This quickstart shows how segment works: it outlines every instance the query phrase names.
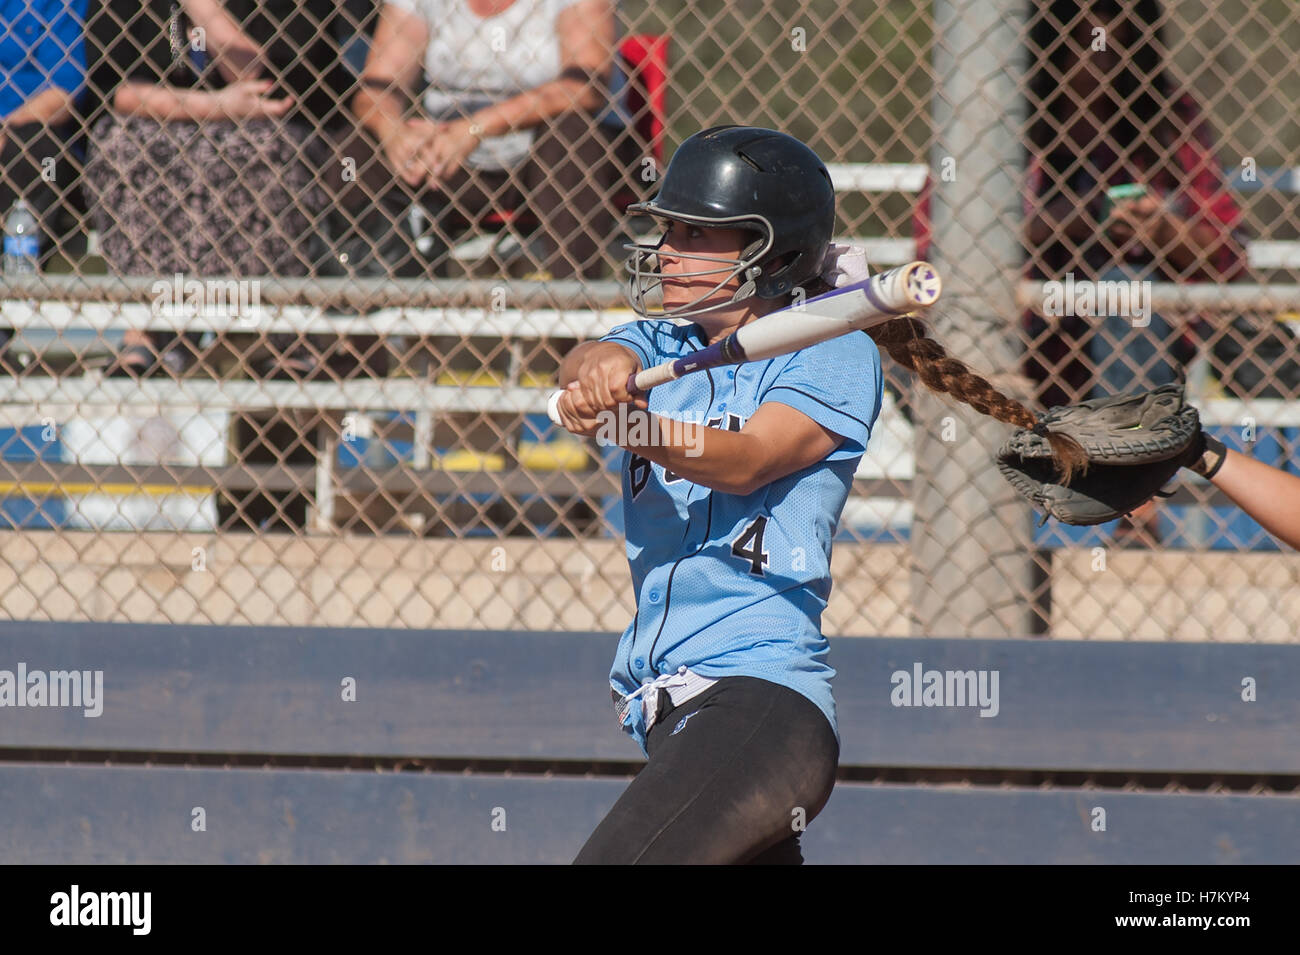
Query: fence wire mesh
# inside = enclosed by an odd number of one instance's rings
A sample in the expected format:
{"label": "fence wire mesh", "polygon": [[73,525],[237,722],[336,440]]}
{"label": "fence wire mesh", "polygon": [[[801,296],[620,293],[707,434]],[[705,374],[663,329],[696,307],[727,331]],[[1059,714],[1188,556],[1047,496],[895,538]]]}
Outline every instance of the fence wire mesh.
{"label": "fence wire mesh", "polygon": [[[1172,3],[782,0],[703,3],[590,0],[308,0],[302,3],[96,1],[8,6],[0,189],[6,232],[0,394],[0,612],[10,618],[190,623],[622,630],[635,610],[623,554],[618,452],[553,427],[544,410],[559,362],[572,347],[631,317],[622,296],[622,247],[655,229],[626,207],[651,195],[676,145],[700,128],[731,123],[779,128],[805,140],[828,163],[837,189],[837,237],[866,248],[874,270],[926,256],[940,264],[955,307],[934,325],[950,352],[1034,409],[1182,380],[1212,433],[1263,462],[1300,473],[1300,79],[1300,6],[1281,0]],[[1176,494],[1118,526],[1071,529],[989,496],[993,452],[1008,429],[923,393],[908,373],[886,360],[887,394],[836,536],[827,633],[1291,641],[1300,629],[1300,562],[1208,483],[1184,473]]]}

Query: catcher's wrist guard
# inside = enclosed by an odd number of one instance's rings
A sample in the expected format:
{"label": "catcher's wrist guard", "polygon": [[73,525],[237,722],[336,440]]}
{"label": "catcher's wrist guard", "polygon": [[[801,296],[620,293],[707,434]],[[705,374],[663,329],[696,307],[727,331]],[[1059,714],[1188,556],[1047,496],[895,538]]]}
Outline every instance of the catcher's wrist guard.
{"label": "catcher's wrist guard", "polygon": [[1194,462],[1188,465],[1189,469],[1208,479],[1212,479],[1222,467],[1226,457],[1226,446],[1220,441],[1202,431],[1198,447],[1199,453]]}

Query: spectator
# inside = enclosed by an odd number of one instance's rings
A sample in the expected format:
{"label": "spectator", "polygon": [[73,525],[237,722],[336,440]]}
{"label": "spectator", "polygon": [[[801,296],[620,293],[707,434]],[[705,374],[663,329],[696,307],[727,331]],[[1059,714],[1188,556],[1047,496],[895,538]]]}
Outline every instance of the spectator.
{"label": "spectator", "polygon": [[[1245,266],[1243,244],[1234,231],[1241,214],[1227,190],[1208,125],[1191,95],[1175,86],[1166,69],[1159,0],[1054,1],[1037,8],[1030,30],[1029,163],[1025,231],[1033,277],[1059,279],[1072,272],[1077,280],[1229,281]],[[1060,338],[1049,336],[1045,322],[1030,319],[1031,356],[1027,372],[1042,385],[1040,401],[1047,405],[1071,403],[1085,390],[1097,395],[1136,391],[1181,379],[1195,350],[1182,329],[1158,313],[1149,315],[1149,326],[1135,325],[1133,316],[1063,319]],[[1157,539],[1153,504],[1122,523],[1118,533],[1124,540],[1148,544]],[[1114,203],[1107,215],[1106,189],[1120,184],[1141,184],[1148,194]],[[1077,360],[1084,349],[1091,368]]]}
{"label": "spectator", "polygon": [[[102,98],[87,112],[93,142],[86,172],[88,197],[109,268],[125,274],[274,275],[306,275],[310,266],[308,247],[330,198],[322,183],[323,171],[332,164],[325,135],[347,125],[341,107],[355,82],[339,56],[336,25],[342,9],[332,0],[312,0],[290,5],[252,0],[186,0],[174,10],[168,0],[97,0],[88,28],[92,46],[91,85]],[[131,332],[110,374],[148,374],[166,367],[176,373],[193,363],[194,336]],[[312,348],[292,336],[271,336],[272,351],[281,351],[262,372],[274,376],[309,374],[320,362]]]}
{"label": "spectator", "polygon": [[[390,222],[417,201],[435,220],[437,268],[459,226],[477,222],[486,211],[514,208],[524,200],[540,220],[544,253],[538,269],[556,278],[601,276],[606,264],[605,250],[619,215],[611,198],[639,153],[628,129],[620,135],[600,120],[608,105],[616,17],[611,0],[392,0],[384,5],[354,107],[362,123],[374,135],[398,182],[385,200]],[[429,85],[422,101],[427,115],[405,119],[401,95],[416,83],[422,62]]]}
{"label": "spectator", "polygon": [[[55,214],[61,198],[77,177],[76,164],[67,148],[74,126],[76,101],[85,84],[86,62],[83,28],[87,0],[0,0],[0,20],[4,25],[3,41],[0,45],[0,220],[7,216],[16,199],[25,198],[41,226],[43,245],[39,259],[43,266],[61,245],[55,236]],[[0,361],[6,371],[18,371],[7,358],[11,329],[0,330]],[[53,171],[51,176],[41,175],[46,169]]]}

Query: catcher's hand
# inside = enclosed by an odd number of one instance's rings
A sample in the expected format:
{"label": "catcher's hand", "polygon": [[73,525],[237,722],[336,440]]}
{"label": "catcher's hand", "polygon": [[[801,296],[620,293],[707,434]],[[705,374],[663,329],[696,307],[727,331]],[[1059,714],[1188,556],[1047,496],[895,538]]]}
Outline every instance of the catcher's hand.
{"label": "catcher's hand", "polygon": [[[999,469],[1016,490],[1044,512],[1043,523],[1049,515],[1070,525],[1095,525],[1119,518],[1155,496],[1183,465],[1211,477],[1223,460],[1223,444],[1203,433],[1196,408],[1185,403],[1182,384],[1168,384],[1148,392],[1087,400],[1076,405],[1051,408],[1041,419],[1037,430],[1019,429],[1000,450],[996,459]],[[1089,457],[1088,468],[1064,486],[1055,483],[1052,452],[1046,438],[1035,431],[1047,429],[1067,434],[1077,440]]]}

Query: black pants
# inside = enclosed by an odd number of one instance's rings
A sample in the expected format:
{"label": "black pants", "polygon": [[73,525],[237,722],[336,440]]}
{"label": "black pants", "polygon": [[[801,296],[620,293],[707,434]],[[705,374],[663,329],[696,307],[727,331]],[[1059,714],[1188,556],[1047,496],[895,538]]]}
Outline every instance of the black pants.
{"label": "black pants", "polygon": [[839,751],[832,727],[818,707],[797,691],[752,677],[728,677],[676,708],[661,690],[661,713],[648,738],[649,761],[597,827],[575,859],[575,864],[731,864],[802,864],[799,833],[826,805],[834,784]]}

